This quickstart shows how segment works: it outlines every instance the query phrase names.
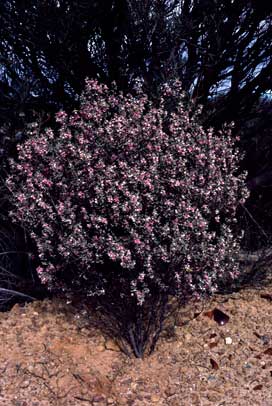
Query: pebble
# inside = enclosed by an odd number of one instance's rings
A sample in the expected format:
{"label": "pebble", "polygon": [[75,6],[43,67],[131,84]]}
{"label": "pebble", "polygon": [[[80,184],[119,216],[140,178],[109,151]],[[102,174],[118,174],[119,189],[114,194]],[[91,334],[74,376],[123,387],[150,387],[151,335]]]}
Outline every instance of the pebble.
{"label": "pebble", "polygon": [[20,388],[24,388],[23,389],[28,387],[30,385],[30,381],[28,380],[24,381],[23,381],[20,386],[22,387]]}
{"label": "pebble", "polygon": [[230,337],[226,337],[225,340],[225,344],[230,345],[232,344],[232,338]]}
{"label": "pebble", "polygon": [[119,352],[120,352],[120,347],[112,340],[107,340],[105,343],[105,348],[108,350]]}
{"label": "pebble", "polygon": [[97,346],[96,349],[98,352],[102,352],[105,351],[105,346],[101,344]]}
{"label": "pebble", "polygon": [[151,396],[151,401],[156,403],[160,401],[161,399],[162,398],[158,395],[155,394]]}
{"label": "pebble", "polygon": [[100,404],[98,405],[102,404],[100,405],[107,403],[105,397],[103,396],[97,395],[93,397],[92,400],[93,404]]}

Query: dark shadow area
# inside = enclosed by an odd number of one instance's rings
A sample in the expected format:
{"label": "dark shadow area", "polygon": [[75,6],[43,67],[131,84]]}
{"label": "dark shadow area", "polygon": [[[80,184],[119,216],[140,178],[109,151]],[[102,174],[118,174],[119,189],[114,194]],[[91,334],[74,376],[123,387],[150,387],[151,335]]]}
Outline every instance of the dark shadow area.
{"label": "dark shadow area", "polygon": [[266,249],[262,249],[258,251],[252,252],[244,252],[240,257],[240,276],[236,280],[232,281],[228,281],[228,283],[223,283],[219,282],[218,286],[217,293],[222,294],[229,294],[240,291],[244,289],[250,288],[257,289],[262,289],[268,286],[272,286],[272,248],[268,248]]}
{"label": "dark shadow area", "polygon": [[0,224],[0,311],[9,311],[15,303],[23,303],[32,301],[37,299],[40,300],[46,297],[49,297],[49,293],[45,287],[40,282],[35,270],[35,264],[32,247],[28,241],[26,236],[22,229],[6,223]]}

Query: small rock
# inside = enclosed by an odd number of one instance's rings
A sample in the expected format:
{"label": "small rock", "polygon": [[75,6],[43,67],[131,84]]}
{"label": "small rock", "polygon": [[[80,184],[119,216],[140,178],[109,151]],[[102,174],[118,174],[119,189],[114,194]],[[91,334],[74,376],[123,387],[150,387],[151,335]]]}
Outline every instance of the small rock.
{"label": "small rock", "polygon": [[131,385],[132,381],[132,379],[131,378],[127,378],[121,381],[122,386],[123,385]]}
{"label": "small rock", "polygon": [[231,345],[232,343],[232,338],[230,337],[226,337],[225,340],[225,344],[227,345]]}
{"label": "small rock", "polygon": [[119,352],[120,352],[120,348],[116,343],[115,341],[111,340],[107,340],[105,344],[105,348],[108,350]]}
{"label": "small rock", "polygon": [[107,402],[104,396],[97,395],[92,398],[92,402],[93,406],[107,406]]}
{"label": "small rock", "polygon": [[133,382],[131,385],[131,389],[134,390],[136,390],[138,386],[138,383]]}
{"label": "small rock", "polygon": [[20,386],[21,386],[21,388],[25,389],[26,388],[30,385],[30,381],[28,380],[24,381],[23,381]]}
{"label": "small rock", "polygon": [[151,401],[156,403],[160,401],[161,399],[161,397],[159,395],[155,394],[151,396]]}
{"label": "small rock", "polygon": [[101,352],[105,351],[105,346],[101,344],[96,347],[96,351]]}
{"label": "small rock", "polygon": [[87,328],[83,327],[79,330],[82,330],[80,332],[83,334],[88,335],[89,331]]}

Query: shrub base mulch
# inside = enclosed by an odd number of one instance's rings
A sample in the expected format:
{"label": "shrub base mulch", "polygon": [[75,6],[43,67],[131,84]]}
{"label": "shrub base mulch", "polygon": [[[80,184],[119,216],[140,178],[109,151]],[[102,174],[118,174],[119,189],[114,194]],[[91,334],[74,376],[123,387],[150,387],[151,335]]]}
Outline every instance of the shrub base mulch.
{"label": "shrub base mulch", "polygon": [[[225,406],[272,405],[272,317],[272,284],[259,288],[247,288],[228,295],[216,295],[208,301],[189,304],[181,310],[176,320],[175,328],[168,324],[153,354],[143,359],[129,358],[121,352],[113,340],[105,337],[96,329],[92,328],[89,320],[96,315],[88,315],[87,307],[83,305],[68,304],[59,299],[36,302],[23,306],[15,305],[10,312],[0,313],[0,406],[83,406],[87,405],[100,406],[114,405],[203,406],[210,405]],[[216,307],[230,318],[223,326],[214,320],[211,313]]]}

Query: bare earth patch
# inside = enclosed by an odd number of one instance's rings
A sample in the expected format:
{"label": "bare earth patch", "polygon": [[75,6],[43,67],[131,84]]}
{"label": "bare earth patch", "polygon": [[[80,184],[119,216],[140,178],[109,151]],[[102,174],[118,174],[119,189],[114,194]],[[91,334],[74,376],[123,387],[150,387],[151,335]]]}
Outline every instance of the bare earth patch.
{"label": "bare earth patch", "polygon": [[[216,405],[227,406],[272,405],[272,394],[271,390],[272,378],[272,303],[270,299],[271,285],[261,289],[246,289],[230,295],[217,295],[208,302],[188,305],[180,313],[174,330],[167,329],[160,340],[154,353],[143,360],[128,357],[121,353],[113,341],[104,337],[99,331],[88,327],[86,317],[86,308],[72,305],[60,300],[37,302],[21,307],[17,305],[9,312],[0,314],[0,406],[82,406],[131,405],[136,406],[153,405],[164,406]],[[229,322],[220,326],[209,314],[216,307],[229,316]]]}

